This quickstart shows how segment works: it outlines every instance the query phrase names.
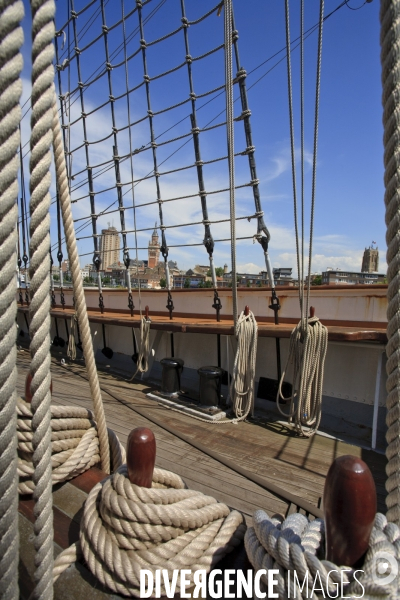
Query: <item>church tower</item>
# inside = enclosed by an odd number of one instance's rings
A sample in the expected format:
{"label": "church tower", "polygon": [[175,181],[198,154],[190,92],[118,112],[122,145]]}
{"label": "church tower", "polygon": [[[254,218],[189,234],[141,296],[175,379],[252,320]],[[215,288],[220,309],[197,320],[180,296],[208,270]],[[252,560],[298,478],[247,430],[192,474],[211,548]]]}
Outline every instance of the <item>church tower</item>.
{"label": "church tower", "polygon": [[370,247],[365,249],[362,262],[362,267],[360,271],[370,273],[377,272],[379,268],[379,255],[378,248],[371,245]]}
{"label": "church tower", "polygon": [[148,267],[153,268],[158,265],[159,261],[160,247],[159,241],[159,237],[157,231],[157,222],[155,228],[152,234],[151,240],[148,247]]}

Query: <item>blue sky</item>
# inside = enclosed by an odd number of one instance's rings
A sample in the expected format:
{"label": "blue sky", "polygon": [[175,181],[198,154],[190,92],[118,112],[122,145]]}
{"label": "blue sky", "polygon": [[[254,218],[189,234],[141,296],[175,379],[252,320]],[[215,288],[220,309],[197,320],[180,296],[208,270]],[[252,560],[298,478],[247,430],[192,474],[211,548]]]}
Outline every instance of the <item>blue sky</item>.
{"label": "blue sky", "polygon": [[[329,267],[360,270],[363,250],[374,240],[380,248],[380,270],[385,270],[385,226],[384,222],[382,120],[379,48],[379,0],[362,5],[362,0],[351,0],[324,22],[316,198],[312,271],[321,271]],[[254,71],[260,64],[285,47],[284,1],[258,0],[247,2],[235,0],[234,6],[241,64],[248,71],[247,84],[256,161],[265,221],[271,233],[270,254],[273,266],[296,266],[290,150],[286,60],[284,51]],[[181,268],[188,268],[197,263],[207,264],[208,256],[203,246],[181,247],[187,243],[202,244],[203,230],[200,201],[198,197],[164,203],[163,209],[170,260],[176,260]],[[306,249],[308,245],[312,164],[317,36],[315,31],[305,42]],[[87,119],[88,139],[93,142],[111,135],[110,104],[95,110],[109,98],[108,82],[105,75],[85,90],[85,112],[96,111]],[[180,0],[152,0],[143,9],[144,19],[157,7],[157,12],[145,25],[145,38],[148,43],[181,26]],[[185,65],[174,73],[150,83],[152,110],[157,111],[187,99],[189,91],[187,69]],[[147,49],[148,71],[152,77],[183,63],[185,55],[184,38],[183,31]],[[189,27],[190,54],[196,57],[223,43],[223,17],[215,13],[200,24]],[[224,79],[223,49],[193,64],[194,90],[198,95],[221,85]],[[190,104],[185,104],[153,118],[158,143],[190,132]],[[194,164],[193,140],[189,137],[158,147],[159,172],[169,171]],[[136,209],[137,229],[152,228],[158,219],[154,178],[137,183],[134,190],[135,205],[153,203]],[[85,156],[82,147],[73,156],[74,186],[83,185],[72,194],[76,226],[86,224],[90,209],[84,172]],[[148,119],[131,128],[133,149],[145,147],[132,161],[134,180],[144,177],[153,169]],[[195,194],[198,190],[196,170],[190,168],[160,177],[161,197],[166,199]],[[114,167],[95,179],[96,213],[116,208]],[[249,239],[237,243],[237,262],[239,271],[253,272],[265,268],[261,246]],[[224,96],[215,94],[197,100],[199,127],[224,121]],[[200,135],[201,158],[206,161],[226,155],[226,131],[221,127]],[[105,60],[104,40],[101,36],[96,43],[81,54],[82,78],[85,82]],[[300,182],[299,48],[292,52],[298,187]],[[227,188],[228,173],[226,160],[204,166],[206,191]],[[84,30],[87,21],[92,18],[93,23],[78,45],[82,49],[101,32],[101,18],[96,3],[76,20],[78,31]],[[119,155],[128,154],[127,116],[126,97],[115,102]],[[70,122],[77,122],[71,126],[71,149],[81,146],[83,138],[79,95],[71,95]],[[227,192],[207,196],[210,220],[223,221],[229,217],[229,198]],[[126,86],[123,49],[113,57],[112,83],[114,96],[123,95]],[[30,95],[30,55],[29,6],[26,2],[24,61],[24,103]],[[111,160],[113,140],[89,145],[90,164],[94,165]],[[255,214],[251,187],[237,189],[237,217]],[[146,116],[146,99],[143,86],[130,95],[131,122]],[[93,247],[90,224],[78,234],[82,265],[92,261]],[[185,0],[188,20],[196,20],[217,3],[209,0]],[[120,163],[125,207],[133,206],[130,160]],[[128,63],[129,89],[144,81],[141,52]],[[108,0],[105,4],[106,23],[110,26],[121,18],[121,0]],[[250,180],[247,156],[236,158],[236,182],[240,185]],[[230,264],[230,247],[228,242],[216,243],[214,255],[216,265]],[[305,30],[318,23],[319,1],[306,2]],[[298,0],[290,2],[291,40],[297,38],[300,32]],[[75,59],[62,73],[63,94],[68,90],[68,78],[74,90],[77,79]],[[244,219],[237,223],[238,238],[256,234],[256,221]],[[119,212],[98,217],[98,232],[109,223],[120,229]],[[108,34],[110,52],[118,50],[123,38],[122,26]],[[242,121],[235,124],[235,152],[242,152],[245,148]],[[229,237],[229,222],[211,224],[215,240]],[[57,0],[57,28],[61,28],[67,20],[67,1]],[[136,13],[126,21],[126,36],[135,33],[138,22]],[[137,238],[139,249],[147,246],[151,231],[138,231]],[[27,113],[22,126],[23,144],[29,139],[29,117]],[[140,48],[138,33],[127,46],[128,55]],[[128,232],[134,229],[132,207],[125,210]],[[325,0],[325,15],[340,5],[340,0]],[[135,256],[135,237],[132,231],[128,236],[131,259]],[[56,214],[52,209],[52,241],[56,242]],[[61,62],[68,56],[68,28],[64,28],[66,41]],[[125,0],[124,9],[128,14],[134,6],[133,0]],[[75,1],[75,10],[79,11],[86,3]],[[146,250],[138,250],[139,258],[146,258]],[[71,56],[74,43],[70,26]],[[235,116],[240,114],[238,101],[235,105]],[[252,87],[271,67],[275,67]]]}

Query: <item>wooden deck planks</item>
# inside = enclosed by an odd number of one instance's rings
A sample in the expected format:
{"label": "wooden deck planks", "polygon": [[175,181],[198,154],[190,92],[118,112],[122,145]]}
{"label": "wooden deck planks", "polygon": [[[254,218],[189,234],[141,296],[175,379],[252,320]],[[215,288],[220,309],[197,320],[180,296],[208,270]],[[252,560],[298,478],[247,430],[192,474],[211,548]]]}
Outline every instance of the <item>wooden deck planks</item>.
{"label": "wooden deck planks", "polygon": [[[157,442],[157,465],[178,472],[190,486],[212,495],[243,512],[248,516],[257,508],[264,508],[270,512],[285,512],[288,504],[211,458],[134,412],[135,405],[152,416],[161,417],[164,422],[189,438],[207,445],[215,451],[238,462],[243,467],[269,480],[316,505],[320,503],[326,474],[332,460],[338,456],[350,453],[363,457],[371,466],[377,485],[379,508],[383,510],[385,470],[385,460],[383,456],[322,436],[316,436],[308,440],[296,437],[286,427],[276,424],[261,425],[254,423],[241,423],[237,425],[214,425],[200,422],[180,413],[166,409],[147,399],[143,392],[150,387],[139,383],[129,384],[119,378],[99,372],[107,421],[124,444],[132,428],[138,426],[149,426],[155,431]],[[53,402],[64,404],[74,404],[91,408],[91,401],[89,388],[84,369],[76,365],[63,367],[53,360],[52,369],[54,394]],[[18,386],[22,394],[29,355],[25,352],[20,354],[18,364],[20,371]]]}

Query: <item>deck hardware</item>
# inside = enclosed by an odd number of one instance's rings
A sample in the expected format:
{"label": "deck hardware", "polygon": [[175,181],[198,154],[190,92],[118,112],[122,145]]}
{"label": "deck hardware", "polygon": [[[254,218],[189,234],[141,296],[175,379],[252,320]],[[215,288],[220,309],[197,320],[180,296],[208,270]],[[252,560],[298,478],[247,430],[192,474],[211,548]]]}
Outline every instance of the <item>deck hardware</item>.
{"label": "deck hardware", "polygon": [[128,438],[127,445],[127,462],[128,476],[131,483],[141,487],[152,488],[153,475],[156,455],[156,442],[154,434],[150,429],[143,427],[138,427],[131,431]]}
{"label": "deck hardware", "polygon": [[56,335],[53,340],[53,346],[58,346],[62,349],[65,345],[65,343],[64,339],[59,336],[58,323],[57,319],[55,316],[54,318],[56,330]]}
{"label": "deck hardware", "polygon": [[222,308],[222,304],[218,294],[217,290],[214,290],[214,302],[212,306],[216,311],[216,318],[217,322],[220,322],[220,312]]}
{"label": "deck hardware", "polygon": [[166,307],[169,312],[170,320],[174,319],[173,318],[172,313],[174,309],[174,306],[171,294],[169,290],[168,291],[168,298]]}
{"label": "deck hardware", "polygon": [[323,504],[325,517],[326,539],[326,559],[338,565],[348,565],[356,568],[363,564],[365,554],[368,549],[370,536],[374,524],[377,507],[377,500],[375,484],[370,470],[365,462],[354,456],[347,455],[337,458],[332,464],[327,475],[324,489]]}
{"label": "deck hardware", "polygon": [[182,359],[170,357],[160,360],[163,369],[162,372],[161,393],[166,396],[176,398],[181,388],[181,374],[183,370],[184,362]]}
{"label": "deck hardware", "polygon": [[104,346],[102,350],[101,351],[104,356],[108,359],[112,359],[113,355],[113,350],[106,345],[105,326],[103,322],[102,324],[103,342]]}
{"label": "deck hardware", "polygon": [[128,307],[130,311],[131,315],[132,318],[133,316],[134,305],[133,301],[132,294],[133,293],[129,292],[128,297]]}
{"label": "deck hardware", "polygon": [[133,326],[132,329],[132,334],[133,342],[134,352],[131,357],[134,363],[137,364],[138,360],[138,355],[136,339],[136,338]]}
{"label": "deck hardware", "polygon": [[220,367],[210,366],[204,366],[206,367],[201,367],[196,371],[199,375],[199,397],[201,405],[211,406],[215,407],[220,405],[221,399],[221,387],[223,371]]}

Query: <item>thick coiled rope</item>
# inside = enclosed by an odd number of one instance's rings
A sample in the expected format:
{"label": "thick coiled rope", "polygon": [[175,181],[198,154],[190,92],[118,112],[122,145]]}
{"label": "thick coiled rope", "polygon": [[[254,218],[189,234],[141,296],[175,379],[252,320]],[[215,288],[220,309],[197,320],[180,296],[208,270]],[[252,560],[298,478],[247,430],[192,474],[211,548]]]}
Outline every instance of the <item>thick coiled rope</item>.
{"label": "thick coiled rope", "polygon": [[[298,513],[291,515],[281,523],[279,519],[270,517],[260,509],[253,514],[253,526],[245,532],[245,546],[248,558],[255,570],[266,569],[267,575],[261,575],[261,591],[268,591],[268,569],[278,569],[279,573],[276,577],[278,583],[274,591],[278,593],[281,600],[292,598],[300,599],[305,598],[340,597],[341,581],[345,583],[344,592],[345,598],[362,597],[368,600],[375,600],[379,598],[390,600],[398,599],[400,590],[399,578],[395,576],[392,582],[382,585],[378,582],[388,575],[384,572],[380,573],[379,568],[389,555],[400,565],[400,530],[394,523],[388,523],[384,515],[377,513],[370,539],[370,546],[361,569],[357,574],[357,579],[352,577],[352,572],[349,567],[339,566],[323,559],[324,553],[324,523],[320,518],[310,522],[305,516]],[[308,575],[308,580],[301,593],[299,587],[294,587],[294,571],[301,585]],[[324,594],[317,594],[312,590],[314,581],[318,577],[316,588],[320,589],[322,584]]]}
{"label": "thick coiled rope", "polygon": [[22,90],[21,73],[23,62],[20,51],[23,41],[23,34],[20,23],[24,15],[23,2],[14,0],[1,0],[0,5],[0,362],[1,366],[0,373],[0,597],[6,600],[15,600],[19,597],[18,586],[18,521],[17,506],[18,502],[17,489],[18,484],[16,442],[16,380],[17,376],[16,361],[16,315],[17,309],[15,297],[17,288],[15,274],[17,261],[18,179],[18,157],[17,152],[20,142],[19,124],[21,116],[21,111],[19,103]]}
{"label": "thick coiled rope", "polygon": [[[176,474],[160,469],[154,469],[152,489],[148,489],[131,484],[127,476],[127,468],[125,464],[115,473],[95,486],[87,498],[81,523],[80,546],[76,545],[66,550],[57,558],[54,574],[55,578],[82,552],[88,566],[100,582],[116,593],[139,596],[141,568],[153,571],[165,568],[171,581],[173,569],[191,569],[191,583],[195,569],[211,570],[215,564],[241,542],[246,528],[241,514],[212,498],[194,490],[185,489],[184,481]],[[165,595],[166,591],[162,584],[160,593]],[[180,589],[180,577],[178,577],[177,593]]]}
{"label": "thick coiled rope", "polygon": [[[91,411],[82,407],[52,405],[51,410],[51,450],[52,484],[66,481],[81,474],[100,461],[97,428]],[[20,398],[17,401],[18,473],[20,477],[18,489],[20,494],[32,494],[34,487],[32,478],[34,470],[32,462],[33,447],[32,442],[32,415],[30,404]],[[126,454],[115,433],[110,429],[108,430],[110,446],[112,467],[115,471],[125,462]]]}
{"label": "thick coiled rope", "polygon": [[67,354],[68,358],[73,362],[76,358],[76,353],[75,332],[77,321],[77,319],[76,314],[71,317],[70,324],[69,337],[68,341]]}
{"label": "thick coiled rope", "polygon": [[72,277],[76,311],[81,335],[83,351],[93,403],[94,414],[98,429],[100,448],[101,466],[103,471],[110,473],[110,460],[107,427],[95,360],[83,286],[83,282],[80,269],[80,263],[76,240],[65,160],[61,129],[57,108],[57,100],[54,87],[52,97],[53,115],[53,139],[57,184],[60,200],[66,244],[68,253],[69,265]]}
{"label": "thick coiled rope", "polygon": [[[277,398],[277,406],[280,412],[291,420],[294,416],[294,424],[298,433],[307,437],[314,435],[318,429],[322,413],[322,399],[324,366],[326,355],[328,339],[328,332],[326,327],[321,323],[317,317],[310,317],[306,327],[300,321],[291,333],[288,359],[280,380]],[[285,413],[280,406],[280,399],[290,400],[282,395],[282,386],[289,364],[293,364],[293,384],[289,414]]]}
{"label": "thick coiled rope", "polygon": [[237,348],[234,362],[232,378],[230,389],[230,396],[236,418],[240,420],[244,420],[253,408],[254,390],[254,382],[257,351],[258,327],[253,313],[250,310],[248,316],[242,311],[236,323],[235,332],[237,343]]}
{"label": "thick coiled rope", "polygon": [[51,449],[50,336],[50,198],[49,190],[51,179],[50,171],[51,157],[53,109],[54,49],[53,45],[55,9],[54,1],[31,0],[32,22],[32,87],[31,100],[32,104],[30,150],[30,259],[31,301],[29,309],[30,316],[31,388],[33,464],[35,469],[33,474],[35,507],[34,511],[35,517],[34,529],[35,539],[35,584],[34,597],[43,600],[51,600],[53,596],[52,578],[53,560],[53,526]]}
{"label": "thick coiled rope", "polygon": [[387,333],[388,342],[386,350],[388,360],[386,367],[388,377],[386,386],[388,394],[386,403],[387,409],[386,421],[388,429],[386,436],[388,445],[386,451],[388,462],[386,469],[387,477],[386,487],[388,494],[386,499],[388,519],[400,525],[400,235],[400,141],[400,55],[399,51],[400,41],[399,29],[400,13],[400,2],[396,0],[382,0],[380,13],[381,25],[381,55],[383,95],[382,97],[384,133],[385,197],[387,234],[386,232],[388,270],[387,274],[388,284],[387,296],[388,300],[387,316],[388,320]]}

